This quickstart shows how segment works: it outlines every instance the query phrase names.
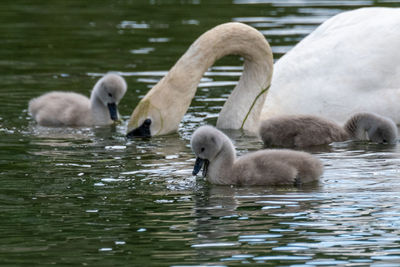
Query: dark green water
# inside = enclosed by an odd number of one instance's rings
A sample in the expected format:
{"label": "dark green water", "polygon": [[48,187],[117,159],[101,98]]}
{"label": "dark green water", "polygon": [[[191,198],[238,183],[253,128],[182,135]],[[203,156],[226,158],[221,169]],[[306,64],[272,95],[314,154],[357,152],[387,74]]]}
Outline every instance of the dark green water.
{"label": "dark green water", "polygon": [[[241,72],[240,59],[233,57],[223,59],[205,75],[198,92],[177,134],[145,140],[128,141],[124,138],[126,123],[117,127],[68,129],[38,127],[28,115],[27,104],[30,99],[50,90],[70,90],[88,95],[98,76],[110,71],[120,71],[130,86],[119,108],[126,121],[139,100],[168,70],[198,36],[215,25],[230,21],[246,22],[264,33],[278,58],[322,22],[339,12],[364,6],[400,6],[400,1],[259,0],[213,1],[189,0],[51,1],[3,0],[0,4],[0,96],[2,101],[0,112],[0,264],[6,266],[86,265],[97,266],[165,266],[204,265],[232,266],[242,264],[280,266],[400,266],[400,146],[381,146],[352,142],[340,143],[312,152],[324,161],[325,172],[319,184],[299,189],[291,188],[235,187],[213,186],[191,176],[194,159],[189,146],[190,137],[194,129],[205,122],[213,124],[224,101]],[[239,154],[259,149],[262,145],[257,139],[234,131],[228,133],[235,141]]]}

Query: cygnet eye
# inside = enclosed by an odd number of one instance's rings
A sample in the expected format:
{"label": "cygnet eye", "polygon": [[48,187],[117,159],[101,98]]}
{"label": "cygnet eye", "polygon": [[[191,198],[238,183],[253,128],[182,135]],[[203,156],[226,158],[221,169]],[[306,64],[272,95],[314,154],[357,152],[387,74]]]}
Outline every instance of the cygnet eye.
{"label": "cygnet eye", "polygon": [[110,93],[107,94],[109,95],[107,96],[112,97],[112,94]]}
{"label": "cygnet eye", "polygon": [[201,149],[201,152],[204,152],[205,148],[203,146]]}

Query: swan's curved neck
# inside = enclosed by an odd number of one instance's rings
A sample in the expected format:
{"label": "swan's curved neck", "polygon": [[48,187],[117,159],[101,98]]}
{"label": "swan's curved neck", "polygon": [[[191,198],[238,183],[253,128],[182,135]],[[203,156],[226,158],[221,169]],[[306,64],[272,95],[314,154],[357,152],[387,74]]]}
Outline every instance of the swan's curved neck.
{"label": "swan's curved neck", "polygon": [[236,151],[231,141],[227,138],[224,142],[218,155],[210,162],[207,180],[211,183],[216,184],[235,184],[237,181],[232,180],[234,176],[232,172],[233,165],[236,159]]}
{"label": "swan's curved neck", "polygon": [[111,122],[109,112],[107,108],[103,103],[97,96],[95,92],[96,88],[94,88],[91,94],[90,101],[90,111],[92,116],[92,120],[94,125],[103,125],[110,124]]}
{"label": "swan's curved neck", "polygon": [[371,124],[371,118],[361,113],[353,116],[348,120],[344,126],[344,128],[348,134],[351,138],[356,138],[362,140],[368,140],[367,132],[368,132],[372,125]]}
{"label": "swan's curved neck", "polygon": [[205,33],[196,40],[187,51],[176,63],[166,76],[148,92],[136,108],[131,117],[128,128],[136,128],[145,115],[144,109],[157,109],[156,115],[161,117],[161,125],[155,134],[165,134],[177,130],[180,122],[187,110],[194,96],[201,78],[206,70],[217,60],[223,56],[233,54],[242,56],[244,60],[244,69],[241,78],[226,102],[219,116],[217,127],[237,129],[242,127],[247,130],[255,131],[266,95],[264,91],[269,85],[272,77],[273,59],[271,48],[262,34],[255,29],[242,23],[227,23],[218,26]]}

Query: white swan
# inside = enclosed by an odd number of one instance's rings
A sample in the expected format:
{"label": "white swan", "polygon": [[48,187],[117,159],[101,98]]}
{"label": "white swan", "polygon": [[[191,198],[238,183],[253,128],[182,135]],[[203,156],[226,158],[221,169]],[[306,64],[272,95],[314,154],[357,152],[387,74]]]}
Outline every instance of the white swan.
{"label": "white swan", "polygon": [[316,181],[321,176],[323,169],[321,161],[308,153],[290,150],[263,150],[247,154],[237,159],[235,149],[230,139],[222,132],[211,126],[201,126],[193,134],[191,141],[191,147],[197,158],[193,172],[194,176],[204,167],[203,174],[209,182],[214,184],[229,185],[296,185]]}
{"label": "white swan", "polygon": [[328,144],[334,142],[346,141],[350,139],[357,140],[368,140],[376,143],[395,144],[397,140],[397,128],[395,124],[391,119],[372,113],[357,113],[348,120],[343,127],[334,122],[321,117],[309,115],[284,115],[278,116],[262,121],[260,124],[259,134],[266,147],[276,146],[287,147],[303,147]]}
{"label": "white swan", "polygon": [[39,97],[30,100],[29,105],[29,112],[38,124],[45,126],[81,126],[104,125],[112,124],[112,122],[118,120],[118,114],[117,105],[124,95],[127,89],[126,81],[120,75],[109,73],[97,81],[92,91],[90,99],[83,95],[71,92],[58,92],[56,91],[47,93]]}
{"label": "white swan", "polygon": [[[400,54],[397,50],[400,45],[400,8],[363,8],[357,10],[344,12],[329,19],[298,44],[275,64],[274,73],[267,97],[263,94],[256,100],[262,89],[267,88],[272,74],[272,69],[267,58],[272,59],[269,48],[264,39],[259,37],[253,28],[237,23],[229,23],[218,26],[202,35],[189,49],[163,79],[149,91],[133,112],[128,125],[128,133],[139,126],[147,119],[152,120],[151,135],[166,134],[177,130],[179,122],[186,111],[194,95],[200,78],[204,72],[218,58],[229,53],[240,54],[246,59],[242,77],[225,104],[218,119],[217,127],[238,129],[243,128],[253,132],[257,131],[259,119],[266,119],[277,115],[306,114],[327,117],[341,124],[352,114],[359,112],[373,112],[390,118],[400,124]],[[257,103],[251,108],[253,102]],[[245,122],[248,113],[250,114]]]}

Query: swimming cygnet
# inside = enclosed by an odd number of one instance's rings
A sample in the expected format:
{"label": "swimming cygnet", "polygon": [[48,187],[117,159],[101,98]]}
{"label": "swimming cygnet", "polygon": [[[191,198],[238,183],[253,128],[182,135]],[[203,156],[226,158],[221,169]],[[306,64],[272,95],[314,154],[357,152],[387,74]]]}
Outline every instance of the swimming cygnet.
{"label": "swimming cygnet", "polygon": [[331,121],[320,117],[307,115],[287,116],[280,116],[262,121],[259,130],[259,134],[266,147],[274,146],[289,147],[304,147],[316,145],[320,145],[349,140],[368,140],[377,143],[383,143],[394,144],[397,139],[397,127],[391,119],[372,113],[357,113],[348,120],[343,127]]}
{"label": "swimming cygnet", "polygon": [[191,140],[191,147],[197,158],[193,172],[194,176],[203,168],[203,174],[210,183],[224,185],[269,185],[273,186],[282,185],[297,185],[318,180],[319,176],[323,173],[323,168],[320,160],[307,153],[303,152],[288,150],[262,150],[248,154],[236,159],[236,151],[230,139],[223,133],[217,129],[211,126],[202,126],[195,131]]}
{"label": "swimming cygnet", "polygon": [[29,111],[38,124],[45,126],[81,126],[108,125],[118,120],[118,112],[117,105],[124,95],[127,89],[127,85],[124,79],[117,74],[109,73],[97,81],[91,93],[90,101],[85,95],[71,92],[59,92],[55,91],[47,93],[39,97],[32,99],[29,103]]}

